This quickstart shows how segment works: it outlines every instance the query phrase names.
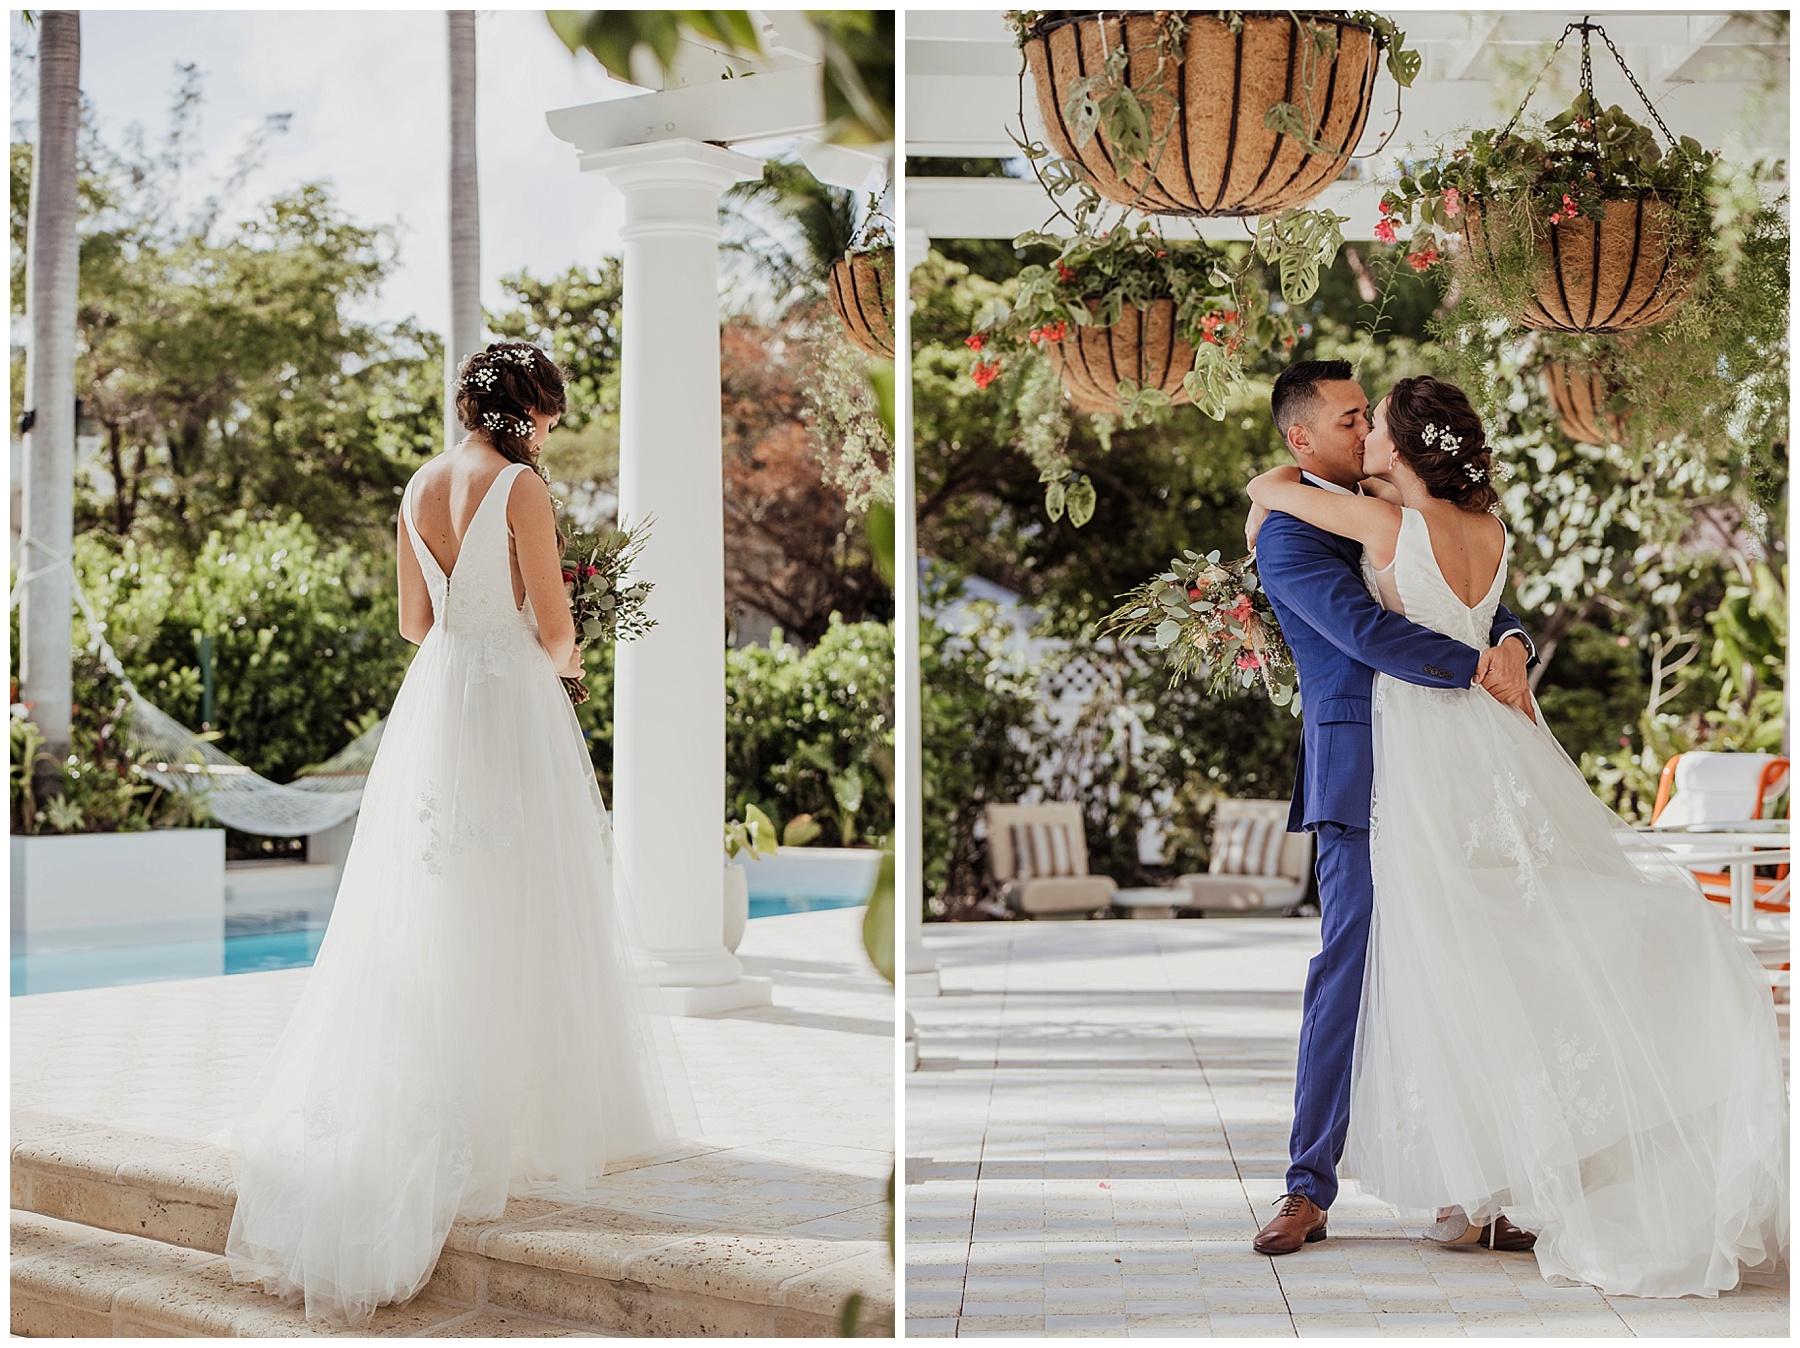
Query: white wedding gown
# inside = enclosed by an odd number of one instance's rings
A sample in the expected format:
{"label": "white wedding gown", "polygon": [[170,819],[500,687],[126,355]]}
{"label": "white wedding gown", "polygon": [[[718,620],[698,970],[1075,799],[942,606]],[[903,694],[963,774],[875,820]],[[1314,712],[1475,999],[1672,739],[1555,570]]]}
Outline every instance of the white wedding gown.
{"label": "white wedding gown", "polygon": [[514,606],[505,505],[521,464],[501,471],[472,517],[449,579],[416,535],[410,484],[401,503],[435,616],[398,692],[371,772],[331,921],[295,1012],[230,1133],[236,1204],[227,1244],[233,1276],[305,1306],[307,1315],[365,1326],[377,1305],[410,1298],[427,1280],[454,1218],[498,1218],[510,1192],[579,1199],[615,1162],[667,1149],[675,1140],[670,1088],[681,1083],[664,1026],[653,1018],[624,900],[613,888],[610,826],[573,710],[537,634],[531,610]]}
{"label": "white wedding gown", "polygon": [[[1786,1258],[1788,1117],[1777,1025],[1765,974],[1684,873],[1645,848],[1591,790],[1551,732],[1480,690],[1431,690],[1379,674],[1374,695],[1373,919],[1354,1057],[1350,1125],[1342,1166],[1365,1190],[1406,1211],[1459,1206],[1479,1223],[1500,1212],[1538,1236],[1535,1253],[1544,1276],[1634,1296],[1715,1295],[1738,1284],[1741,1266],[1769,1268]],[[1472,610],[1460,601],[1438,568],[1423,515],[1406,510],[1391,571],[1364,570],[1385,606],[1478,649],[1484,646],[1506,573],[1504,560],[1486,597]]]}

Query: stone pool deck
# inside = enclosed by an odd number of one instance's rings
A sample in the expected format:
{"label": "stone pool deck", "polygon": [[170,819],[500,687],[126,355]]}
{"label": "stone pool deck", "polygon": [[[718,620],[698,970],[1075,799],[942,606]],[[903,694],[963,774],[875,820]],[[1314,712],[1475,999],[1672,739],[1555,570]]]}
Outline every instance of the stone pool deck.
{"label": "stone pool deck", "polygon": [[[600,1202],[578,1207],[515,1199],[499,1222],[457,1224],[428,1287],[407,1306],[382,1310],[369,1333],[381,1336],[832,1335],[848,1298],[863,1296],[862,1332],[886,1332],[894,1313],[885,1192],[893,1160],[895,1033],[892,991],[868,965],[860,947],[861,908],[755,919],[739,949],[748,973],[774,979],[775,1006],[674,1021],[699,1114],[700,1135],[688,1155],[608,1176]],[[265,1337],[333,1333],[251,1288],[233,1285],[220,1255],[233,1201],[226,1154],[208,1139],[228,1122],[308,975],[306,969],[12,998],[12,1332],[29,1335],[187,1335]]]}
{"label": "stone pool deck", "polygon": [[1787,1270],[1715,1299],[1644,1300],[1547,1285],[1531,1255],[1443,1251],[1385,1206],[1347,1187],[1332,1211],[1331,1238],[1278,1260],[1255,1255],[1249,1242],[1283,1191],[1302,985],[1319,937],[1316,919],[1213,919],[1176,921],[1019,922],[926,927],[944,993],[908,1001],[918,1025],[920,1067],[907,1082],[905,1333],[909,1336],[1433,1337],[1788,1336]]}

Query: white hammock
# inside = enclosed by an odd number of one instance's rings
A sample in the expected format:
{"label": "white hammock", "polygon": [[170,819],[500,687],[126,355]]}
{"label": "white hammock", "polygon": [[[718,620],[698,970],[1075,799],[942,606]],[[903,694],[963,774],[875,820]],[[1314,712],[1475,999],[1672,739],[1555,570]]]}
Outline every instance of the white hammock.
{"label": "white hammock", "polygon": [[[328,760],[304,771],[300,779],[287,785],[271,782],[227,755],[145,699],[130,680],[104,634],[106,625],[95,613],[69,565],[71,588],[90,630],[89,647],[122,687],[128,701],[123,723],[124,738],[141,771],[165,789],[202,800],[208,812],[222,824],[256,835],[287,837],[320,832],[353,817],[358,811],[368,772],[380,742],[385,720],[377,723]],[[11,605],[16,608],[26,584],[52,567],[44,567],[21,578],[11,595]]]}

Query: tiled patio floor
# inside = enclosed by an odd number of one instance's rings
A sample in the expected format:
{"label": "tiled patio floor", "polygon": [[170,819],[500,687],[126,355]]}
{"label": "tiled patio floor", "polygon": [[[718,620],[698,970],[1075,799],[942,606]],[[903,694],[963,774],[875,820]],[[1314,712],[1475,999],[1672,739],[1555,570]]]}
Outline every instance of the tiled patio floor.
{"label": "tiled patio floor", "polygon": [[1277,1260],[1255,1255],[1248,1243],[1283,1191],[1302,981],[1319,939],[1316,919],[1049,922],[927,927],[944,993],[908,1003],[918,1023],[921,1067],[907,1082],[906,1311],[908,1336],[1765,1336],[1788,1335],[1787,1273],[1716,1299],[1644,1300],[1547,1285],[1531,1255],[1444,1251],[1349,1184],[1332,1210],[1331,1239]]}

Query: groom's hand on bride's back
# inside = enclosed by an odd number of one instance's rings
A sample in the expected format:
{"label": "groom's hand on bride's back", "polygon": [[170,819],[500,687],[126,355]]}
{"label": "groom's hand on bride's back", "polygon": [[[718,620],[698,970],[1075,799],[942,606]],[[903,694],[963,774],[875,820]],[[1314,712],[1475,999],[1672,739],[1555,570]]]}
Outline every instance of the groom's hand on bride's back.
{"label": "groom's hand on bride's back", "polygon": [[1503,637],[1499,644],[1481,652],[1472,684],[1485,690],[1498,700],[1520,710],[1535,723],[1536,713],[1532,702],[1527,674],[1528,655],[1522,643]]}

